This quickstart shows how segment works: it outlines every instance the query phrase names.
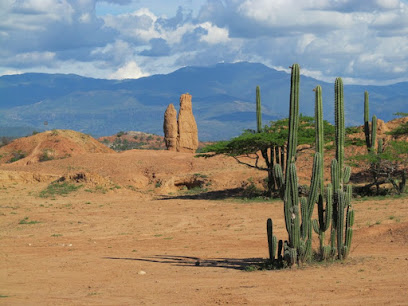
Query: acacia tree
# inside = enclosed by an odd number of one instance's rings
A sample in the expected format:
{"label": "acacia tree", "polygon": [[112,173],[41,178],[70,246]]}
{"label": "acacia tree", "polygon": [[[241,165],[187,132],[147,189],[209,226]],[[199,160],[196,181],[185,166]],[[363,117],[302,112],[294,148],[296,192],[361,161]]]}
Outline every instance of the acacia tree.
{"label": "acacia tree", "polygon": [[[387,133],[392,139],[378,139],[376,148],[375,149],[376,137],[376,119],[374,115],[371,125],[367,122],[368,114],[368,93],[365,93],[365,122],[364,129],[367,142],[367,153],[355,156],[351,159],[358,163],[362,163],[366,165],[367,169],[371,176],[372,181],[363,187],[366,193],[370,193],[371,187],[376,186],[376,195],[380,195],[380,186],[387,183],[391,183],[396,192],[399,194],[403,193],[405,190],[407,175],[406,170],[408,167],[408,143],[405,139],[408,135],[408,121],[402,124],[393,130]],[[408,113],[397,113],[393,115],[404,116],[408,116]]]}
{"label": "acacia tree", "polygon": [[[260,129],[254,130],[246,130],[239,136],[227,141],[221,141],[205,147],[200,152],[208,154],[200,154],[197,156],[209,158],[218,155],[224,155],[233,157],[239,163],[268,173],[267,186],[266,195],[270,197],[276,194],[277,190],[273,168],[275,164],[279,164],[284,170],[285,166],[285,158],[288,135],[288,118],[274,121]],[[314,145],[315,141],[314,117],[299,115],[299,122],[298,145]],[[334,127],[326,121],[324,121],[325,136],[328,140],[333,139],[334,133]],[[303,150],[298,150],[297,153],[301,152]]]}

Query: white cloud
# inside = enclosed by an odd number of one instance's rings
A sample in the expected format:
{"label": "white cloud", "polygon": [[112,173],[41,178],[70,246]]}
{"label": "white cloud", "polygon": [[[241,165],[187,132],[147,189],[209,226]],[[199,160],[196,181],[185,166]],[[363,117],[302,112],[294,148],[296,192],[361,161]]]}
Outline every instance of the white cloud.
{"label": "white cloud", "polygon": [[24,72],[20,70],[6,70],[2,72],[1,71],[1,75],[14,75],[23,74]]}
{"label": "white cloud", "polygon": [[147,76],[147,74],[142,72],[142,71],[138,65],[135,61],[130,61],[109,76],[110,79],[137,79],[142,77]]}
{"label": "white cloud", "polygon": [[91,15],[89,13],[85,13],[83,14],[79,17],[79,21],[82,23],[89,23],[91,20]]}
{"label": "white cloud", "polygon": [[157,17],[151,12],[147,9],[141,9],[131,13],[127,14],[123,14],[115,16],[111,15],[108,15],[103,18],[105,22],[105,27],[110,27],[117,30],[125,37],[132,38],[142,42],[147,42],[153,38],[160,38],[160,34],[155,28],[155,22],[157,21]]}
{"label": "white cloud", "polygon": [[224,28],[220,28],[211,24],[210,22],[207,22],[200,25],[202,27],[208,31],[208,34],[205,35],[200,38],[201,41],[204,41],[210,44],[210,45],[214,44],[223,43],[227,43],[229,40],[228,34],[228,30]]}
{"label": "white cloud", "polygon": [[134,54],[134,51],[131,45],[127,42],[123,40],[116,40],[115,42],[107,44],[103,47],[98,47],[91,51],[91,56],[95,59],[104,60],[108,61],[113,64],[120,64],[132,58]]}
{"label": "white cloud", "polygon": [[[203,4],[198,15],[192,14],[193,2],[189,0],[166,1],[130,0],[0,0],[0,71],[35,71],[77,73],[89,76],[122,78],[143,76],[149,74],[168,72],[185,65],[205,65],[219,62],[256,61],[275,67],[286,67],[295,62],[300,62],[303,73],[326,80],[340,75],[350,80],[382,83],[394,80],[408,80],[408,7],[405,0],[390,0],[212,0],[195,2],[193,11],[197,12],[197,3]],[[101,8],[113,10],[111,14],[101,13]],[[178,3],[183,6],[177,10]]]}

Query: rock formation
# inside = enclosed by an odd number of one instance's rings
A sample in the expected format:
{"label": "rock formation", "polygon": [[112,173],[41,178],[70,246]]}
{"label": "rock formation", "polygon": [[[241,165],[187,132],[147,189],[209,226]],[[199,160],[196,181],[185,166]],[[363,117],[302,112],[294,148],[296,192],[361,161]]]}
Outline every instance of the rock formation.
{"label": "rock formation", "polygon": [[164,139],[167,149],[171,151],[176,151],[177,149],[178,125],[177,127],[177,112],[173,104],[170,104],[166,110],[164,116],[164,121],[163,128],[165,137]]}
{"label": "rock formation", "polygon": [[193,153],[197,150],[198,146],[198,133],[197,126],[192,110],[192,96],[188,94],[183,94],[180,98],[180,108],[178,116],[178,125],[177,152],[189,152]]}
{"label": "rock formation", "polygon": [[169,105],[164,116],[164,128],[165,140],[168,150],[193,153],[198,149],[198,134],[197,125],[192,110],[192,103],[191,101],[192,97],[189,93],[181,95],[180,100],[180,108],[177,120],[176,116],[176,112],[172,104]]}

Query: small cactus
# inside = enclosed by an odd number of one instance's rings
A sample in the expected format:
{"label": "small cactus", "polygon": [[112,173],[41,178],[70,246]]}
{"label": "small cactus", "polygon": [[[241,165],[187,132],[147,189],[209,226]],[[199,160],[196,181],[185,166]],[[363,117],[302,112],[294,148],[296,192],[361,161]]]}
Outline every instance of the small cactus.
{"label": "small cactus", "polygon": [[273,224],[272,219],[269,218],[267,221],[267,232],[268,238],[269,256],[271,261],[273,262],[275,259],[277,244],[277,240],[276,236],[273,235]]}

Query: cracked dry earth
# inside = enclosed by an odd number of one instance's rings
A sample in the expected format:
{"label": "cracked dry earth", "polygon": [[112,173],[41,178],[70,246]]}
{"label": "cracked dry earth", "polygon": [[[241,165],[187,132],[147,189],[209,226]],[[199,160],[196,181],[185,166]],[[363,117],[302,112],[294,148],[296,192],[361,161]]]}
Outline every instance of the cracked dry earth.
{"label": "cracked dry earth", "polygon": [[[0,305],[215,305],[219,304],[280,305],[284,304],[399,305],[408,304],[408,197],[353,201],[356,213],[351,257],[343,263],[321,264],[287,270],[246,272],[244,268],[267,257],[266,218],[273,217],[276,237],[286,239],[281,201],[244,202],[230,196],[251,177],[257,183],[265,175],[249,169],[228,158],[198,159],[188,154],[135,150],[122,153],[91,154],[29,165],[0,164]],[[68,194],[42,197],[41,193],[51,182],[60,177],[76,178],[68,181],[80,188]],[[206,182],[205,188],[188,190],[188,184],[198,178]],[[65,175],[74,172],[85,174],[81,176]]]}

